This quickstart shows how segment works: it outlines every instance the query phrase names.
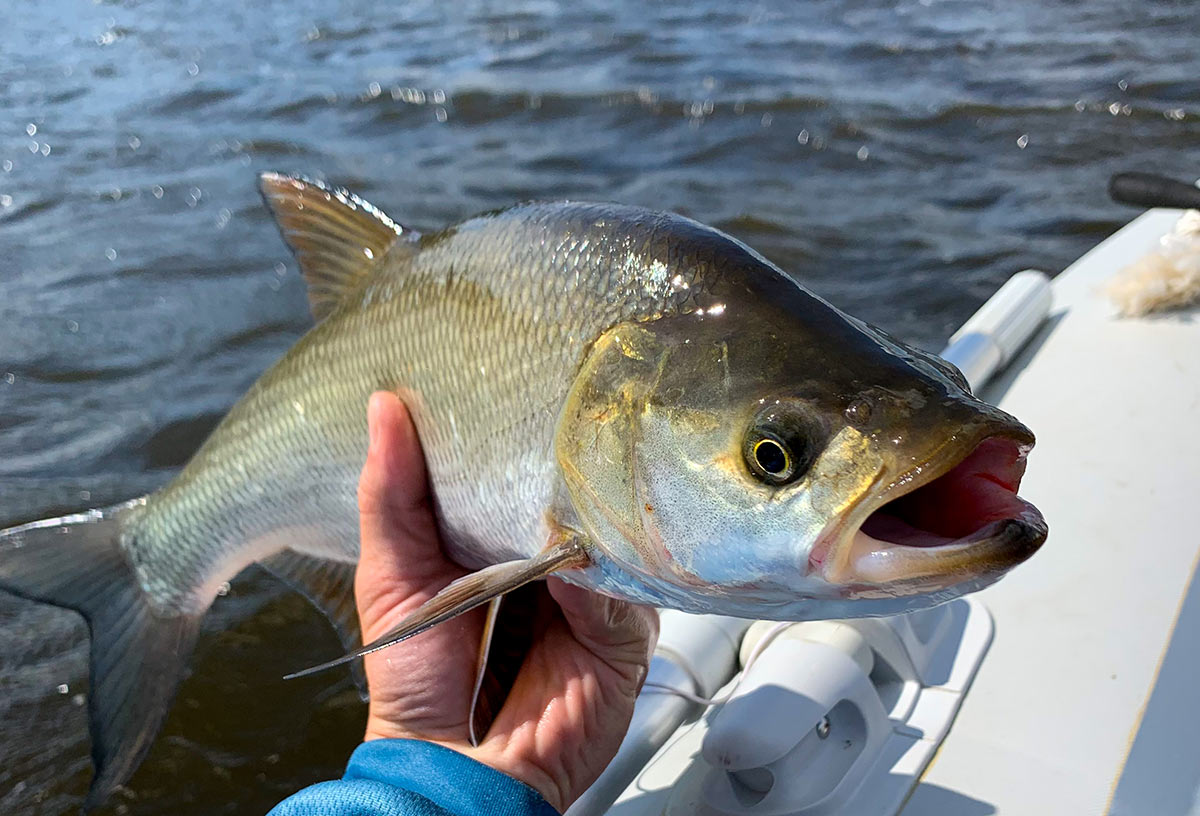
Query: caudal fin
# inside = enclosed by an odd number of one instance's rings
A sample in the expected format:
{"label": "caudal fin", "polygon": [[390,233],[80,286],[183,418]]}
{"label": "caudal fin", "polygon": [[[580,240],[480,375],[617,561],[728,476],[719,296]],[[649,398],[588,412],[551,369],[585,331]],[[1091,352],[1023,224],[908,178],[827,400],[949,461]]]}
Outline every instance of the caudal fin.
{"label": "caudal fin", "polygon": [[85,808],[97,806],[132,774],[147,752],[172,701],[197,632],[200,616],[166,616],[151,607],[121,546],[122,520],[145,500],[140,499],[101,510],[34,522],[0,532],[0,588],[25,598],[77,610],[86,618],[91,634],[89,717],[95,772]]}

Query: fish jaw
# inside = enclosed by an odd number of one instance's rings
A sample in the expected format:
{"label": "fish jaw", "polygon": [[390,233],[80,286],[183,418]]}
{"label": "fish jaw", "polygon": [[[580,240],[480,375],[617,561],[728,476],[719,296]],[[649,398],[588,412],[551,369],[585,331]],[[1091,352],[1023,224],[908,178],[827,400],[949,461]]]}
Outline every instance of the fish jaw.
{"label": "fish jaw", "polygon": [[821,576],[848,598],[896,597],[943,592],[960,586],[966,592],[991,583],[1036,552],[1048,535],[1048,527],[1038,508],[1017,495],[1034,436],[1015,421],[1008,427],[983,426],[949,444],[930,462],[908,471],[871,499],[865,500],[823,534],[809,556],[809,574]]}

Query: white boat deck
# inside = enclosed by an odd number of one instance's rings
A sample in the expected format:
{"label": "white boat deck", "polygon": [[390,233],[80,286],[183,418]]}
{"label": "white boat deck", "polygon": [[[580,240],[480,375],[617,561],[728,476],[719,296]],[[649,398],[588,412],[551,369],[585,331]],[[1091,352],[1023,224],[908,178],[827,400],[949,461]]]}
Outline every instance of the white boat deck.
{"label": "white boat deck", "polygon": [[1200,542],[1191,519],[1200,500],[1200,323],[1198,310],[1142,319],[1118,319],[1099,288],[1108,277],[1152,249],[1181,213],[1159,209],[1146,214],[1075,263],[1055,280],[1051,320],[1015,363],[984,394],[1020,418],[1039,435],[1021,493],[1041,508],[1052,529],[1048,542],[1034,558],[1000,583],[976,596],[993,612],[995,639],[946,741],[903,811],[904,816],[963,814],[1194,814],[1200,770],[1200,703],[1196,683],[1200,661],[1200,592],[1194,579]]}

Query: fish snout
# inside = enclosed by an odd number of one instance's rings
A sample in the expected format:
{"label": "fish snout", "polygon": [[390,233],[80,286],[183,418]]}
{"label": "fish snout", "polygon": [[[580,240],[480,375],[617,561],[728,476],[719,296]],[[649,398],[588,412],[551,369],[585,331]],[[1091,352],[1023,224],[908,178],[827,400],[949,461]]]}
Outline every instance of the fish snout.
{"label": "fish snout", "polygon": [[1010,439],[1026,451],[1032,449],[1036,442],[1036,438],[1032,430],[1014,416],[997,407],[976,399],[972,396],[968,405],[973,417],[967,424],[974,427],[975,436],[979,442],[994,436]]}
{"label": "fish snout", "polygon": [[901,596],[948,590],[959,585],[994,580],[1032,555],[1043,543],[1049,530],[1038,509],[1017,494],[1035,438],[1031,430],[1006,412],[965,395],[953,402],[941,423],[950,422],[955,431],[932,450],[891,460],[887,477],[842,520],[823,535],[809,558],[808,571],[839,587],[846,597]]}

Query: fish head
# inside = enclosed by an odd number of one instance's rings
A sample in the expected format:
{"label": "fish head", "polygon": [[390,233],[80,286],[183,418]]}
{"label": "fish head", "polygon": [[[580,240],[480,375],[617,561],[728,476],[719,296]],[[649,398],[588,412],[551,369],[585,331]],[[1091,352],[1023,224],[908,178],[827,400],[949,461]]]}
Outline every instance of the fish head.
{"label": "fish head", "polygon": [[690,310],[612,328],[596,341],[580,369],[558,429],[557,454],[575,511],[602,556],[652,590],[642,598],[696,611],[789,619],[887,614],[930,606],[989,584],[1036,551],[1048,531],[1037,509],[1015,495],[1034,435],[1014,417],[974,397],[957,368],[844,314],[771,268],[724,274]]}

